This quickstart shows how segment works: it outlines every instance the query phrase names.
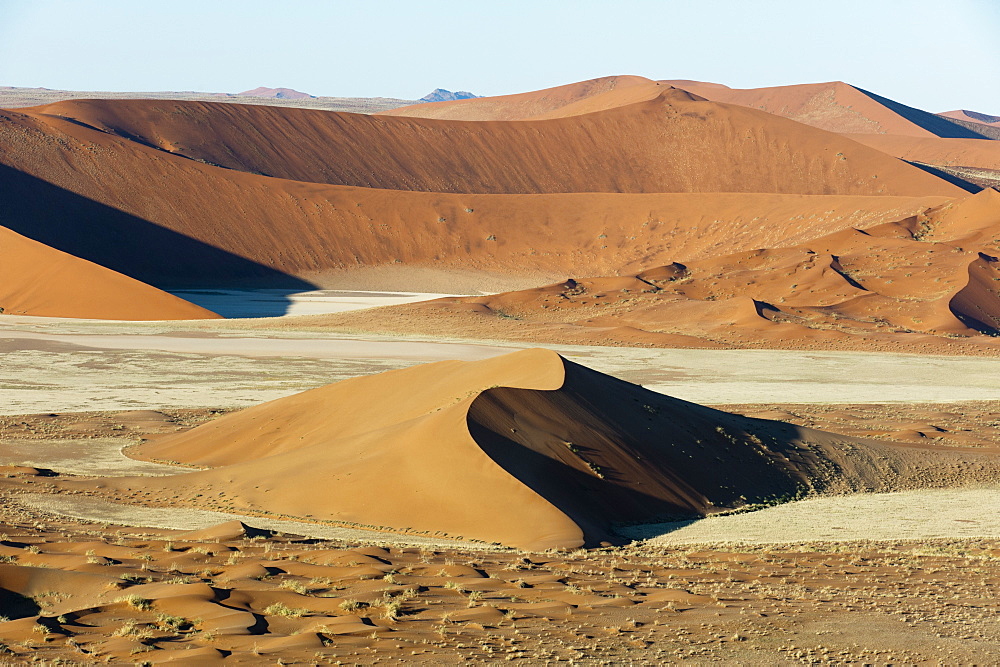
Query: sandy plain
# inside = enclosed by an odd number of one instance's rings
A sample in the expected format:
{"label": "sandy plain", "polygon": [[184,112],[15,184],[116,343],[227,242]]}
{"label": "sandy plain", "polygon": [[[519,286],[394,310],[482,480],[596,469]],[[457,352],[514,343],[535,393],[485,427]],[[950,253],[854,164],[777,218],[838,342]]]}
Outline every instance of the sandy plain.
{"label": "sandy plain", "polygon": [[[487,359],[521,347],[509,342],[321,334],[237,323],[132,323],[5,316],[2,326],[0,465],[8,465],[0,489],[8,508],[1,548],[4,559],[39,570],[101,577],[110,592],[81,597],[78,603],[44,595],[56,584],[6,585],[41,603],[42,624],[19,619],[0,624],[5,658],[133,662],[315,662],[562,660],[669,662],[708,660],[782,664],[801,662],[927,662],[945,657],[960,662],[1000,655],[1000,633],[990,592],[1000,570],[995,540],[1000,534],[1000,489],[980,488],[828,497],[683,525],[637,527],[633,546],[568,554],[536,553],[327,525],[284,522],[225,512],[115,504],[97,496],[51,493],[48,478],[18,472],[42,468],[70,477],[116,474],[168,474],[182,469],[126,459],[119,450],[145,438],[191,428],[225,412],[341,379],[441,359]],[[1000,359],[861,353],[550,346],[572,360],[662,392],[740,412],[853,435],[895,440],[930,439],[943,446],[998,447],[1000,428],[984,431],[1000,401]],[[278,532],[255,538],[226,526],[233,520]],[[371,563],[345,570],[343,562]]]}
{"label": "sandy plain", "polygon": [[[117,323],[10,317],[0,323],[0,347],[5,359],[0,371],[0,414],[175,407],[244,407],[350,377],[444,359],[476,360],[524,348],[516,343],[381,336],[324,335],[312,332],[241,330],[236,322],[217,327],[199,323]],[[540,344],[584,365],[665,394],[698,403],[719,404],[772,401],[777,403],[946,402],[973,400],[1000,400],[1000,359],[875,353],[623,348]]]}

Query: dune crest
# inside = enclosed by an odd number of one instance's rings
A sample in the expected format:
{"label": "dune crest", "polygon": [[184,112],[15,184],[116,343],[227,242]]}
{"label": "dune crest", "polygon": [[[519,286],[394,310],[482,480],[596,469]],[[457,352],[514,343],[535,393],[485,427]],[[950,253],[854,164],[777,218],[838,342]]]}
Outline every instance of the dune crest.
{"label": "dune crest", "polygon": [[471,121],[509,121],[565,117],[609,109],[654,98],[665,88],[654,81],[641,76],[608,76],[530,92],[507,95],[419,104],[383,111],[379,115]]}
{"label": "dune crest", "polygon": [[711,100],[759,109],[815,127],[837,133],[886,134],[915,137],[937,137],[978,138],[982,136],[947,118],[904,105],[841,81],[745,89],[736,89],[717,84],[693,81],[676,81],[666,80],[659,83],[672,85]]}

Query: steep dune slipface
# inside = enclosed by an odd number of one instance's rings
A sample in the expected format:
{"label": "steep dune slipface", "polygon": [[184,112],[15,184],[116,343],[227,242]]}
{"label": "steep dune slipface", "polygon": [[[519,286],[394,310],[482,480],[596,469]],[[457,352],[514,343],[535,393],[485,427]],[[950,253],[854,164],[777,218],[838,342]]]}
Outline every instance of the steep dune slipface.
{"label": "steep dune slipface", "polygon": [[[575,275],[610,274],[717,254],[805,241],[847,227],[863,228],[912,215],[948,200],[938,196],[914,197],[732,193],[582,193],[527,195],[451,194],[399,191],[303,183],[218,168],[55,118],[0,112],[0,163],[0,200],[8,226],[39,241],[154,285],[246,283],[366,288],[452,290],[489,291],[517,289]],[[410,268],[443,273],[447,280],[418,277]],[[455,277],[456,272],[469,272],[470,278]]]}
{"label": "steep dune slipface", "polygon": [[956,316],[971,327],[995,335],[1000,334],[1000,261],[997,257],[980,253],[978,258],[968,264],[968,284],[957,292],[948,305]]}
{"label": "steep dune slipface", "polygon": [[168,478],[105,480],[99,486],[126,498],[137,490],[195,505],[476,539],[527,548],[572,547],[612,539],[615,523],[651,521],[667,516],[698,516],[767,499],[796,497],[813,490],[885,489],[910,475],[912,466],[888,448],[768,421],[748,419],[660,395],[568,362],[551,351],[532,349],[478,362],[443,362],[342,382],[232,414],[185,433],[139,447],[141,456],[218,467]]}
{"label": "steep dune slipface", "polygon": [[511,194],[586,192],[764,192],[814,194],[903,195],[961,195],[961,191],[941,179],[857,143],[753,109],[707,101],[671,87],[650,100],[585,115],[541,121],[475,123],[209,103],[108,100],[57,103],[27,111],[42,122],[81,123],[167,152],[241,171],[306,182],[414,191]]}
{"label": "steep dune slipface", "polygon": [[0,312],[8,314],[119,320],[167,320],[220,318],[217,314],[126,276],[47,246],[0,227]]}

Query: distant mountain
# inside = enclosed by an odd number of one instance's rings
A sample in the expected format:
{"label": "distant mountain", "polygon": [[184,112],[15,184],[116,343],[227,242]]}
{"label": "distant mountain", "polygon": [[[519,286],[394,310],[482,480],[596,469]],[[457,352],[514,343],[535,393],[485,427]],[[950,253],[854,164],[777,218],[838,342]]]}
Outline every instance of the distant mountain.
{"label": "distant mountain", "polygon": [[252,90],[245,91],[237,94],[241,96],[260,97],[282,99],[310,99],[316,97],[305,93],[287,88],[273,88],[259,87]]}
{"label": "distant mountain", "polygon": [[[220,102],[227,103],[248,104],[287,108],[292,107],[368,114],[416,104],[416,100],[406,100],[390,98],[315,97],[289,89],[276,89],[260,88],[240,94],[185,91],[133,92],[89,91],[70,91],[20,87],[0,86],[0,109],[25,108],[74,99],[96,99],[115,100],[138,99]],[[267,91],[281,94],[266,95]]]}
{"label": "distant mountain", "polygon": [[464,91],[453,92],[438,88],[422,98],[418,101],[428,103],[433,102],[452,101],[466,99],[472,99],[481,97],[470,92]]}

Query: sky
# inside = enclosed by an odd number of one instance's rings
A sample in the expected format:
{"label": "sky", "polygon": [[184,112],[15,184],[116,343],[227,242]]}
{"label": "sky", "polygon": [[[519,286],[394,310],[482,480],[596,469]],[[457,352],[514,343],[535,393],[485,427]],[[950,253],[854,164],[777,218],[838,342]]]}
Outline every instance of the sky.
{"label": "sky", "polygon": [[292,88],[319,96],[419,98],[438,87],[487,95],[514,94],[614,74],[634,74],[656,79],[694,79],[743,88],[841,80],[912,106],[935,112],[962,108],[1000,115],[1000,0],[524,0],[376,0],[287,0],[283,2],[243,0],[0,0],[0,85],[74,90],[238,92],[260,86]]}

